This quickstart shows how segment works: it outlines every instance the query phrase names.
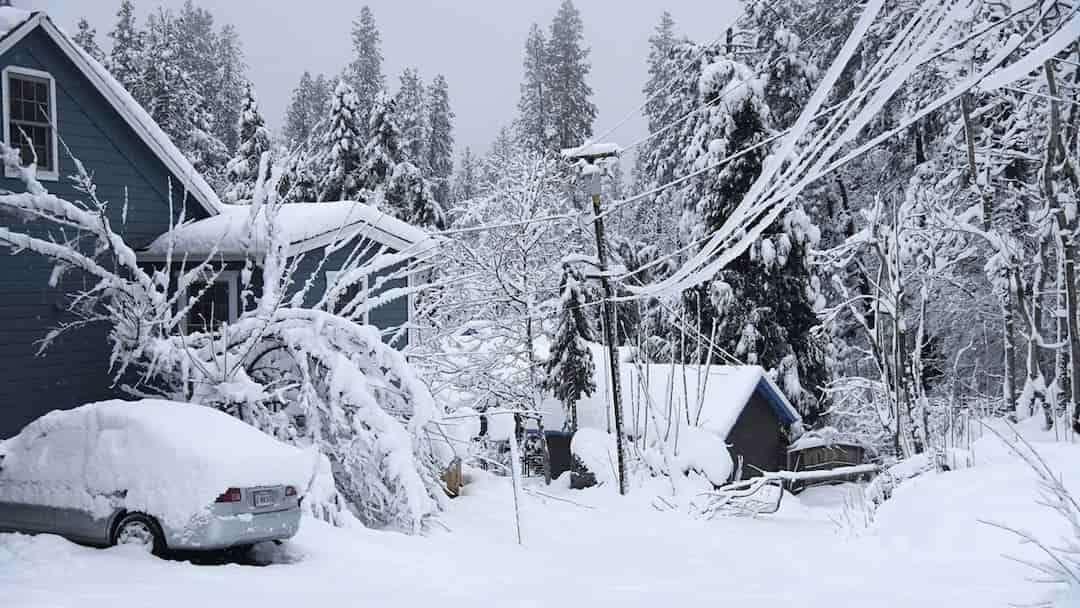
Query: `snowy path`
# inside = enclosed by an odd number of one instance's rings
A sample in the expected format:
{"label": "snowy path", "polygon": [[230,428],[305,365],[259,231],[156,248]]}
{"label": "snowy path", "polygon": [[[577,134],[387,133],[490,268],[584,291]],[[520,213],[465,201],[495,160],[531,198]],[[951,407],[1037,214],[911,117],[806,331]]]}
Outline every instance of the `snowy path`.
{"label": "snowy path", "polygon": [[[989,463],[967,470],[921,478],[903,487],[879,513],[875,528],[857,538],[841,534],[829,518],[842,502],[836,489],[812,491],[799,499],[786,498],[782,512],[770,518],[696,521],[678,513],[659,513],[648,507],[649,493],[644,489],[622,502],[603,489],[572,493],[557,490],[598,508],[591,510],[530,495],[526,504],[525,548],[514,546],[510,489],[504,480],[485,480],[473,486],[470,495],[456,501],[444,520],[452,530],[425,539],[361,530],[335,531],[309,519],[284,553],[297,561],[261,568],[238,566],[209,567],[157,560],[121,549],[103,551],[78,547],[57,538],[0,535],[0,597],[11,607],[183,606],[256,605],[261,607],[317,605],[324,601],[344,606],[422,606],[437,598],[439,606],[777,606],[986,607],[1033,601],[1045,590],[1023,580],[1028,570],[999,556],[1022,549],[1010,535],[977,522],[976,517],[1016,522],[1045,533],[1062,529],[1048,511],[1033,505],[1034,484],[1028,471],[996,452]],[[1044,451],[1076,486],[1080,481],[1080,446],[1046,445]]]}

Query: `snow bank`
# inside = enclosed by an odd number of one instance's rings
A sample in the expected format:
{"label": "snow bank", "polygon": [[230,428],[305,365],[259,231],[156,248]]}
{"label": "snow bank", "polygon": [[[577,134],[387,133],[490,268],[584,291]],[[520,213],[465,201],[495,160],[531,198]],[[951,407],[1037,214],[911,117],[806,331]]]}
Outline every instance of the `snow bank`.
{"label": "snow bank", "polygon": [[[372,206],[361,202],[341,201],[326,203],[293,203],[281,205],[277,213],[277,223],[291,247],[290,256],[336,241],[347,241],[356,238],[366,238],[399,251],[406,249],[419,252],[435,245],[425,231],[384,213]],[[227,205],[219,215],[185,224],[158,238],[142,253],[154,256],[166,256],[171,243],[175,257],[181,257],[185,254],[195,256],[208,254],[215,250],[223,256],[239,256],[264,250],[269,244],[269,230],[265,212],[260,212],[256,218],[252,243],[250,227],[251,205]]]}
{"label": "snow bank", "polygon": [[617,463],[615,436],[593,429],[581,428],[574,435],[571,442],[571,452],[595,477],[598,484],[609,483],[615,483]]}
{"label": "snow bank", "polygon": [[79,509],[106,517],[116,506],[152,514],[171,526],[182,527],[209,507],[226,488],[286,484],[305,491],[318,465],[318,456],[280,442],[227,414],[203,406],[152,400],[129,402],[116,400],[85,405],[69,411],[53,411],[27,426],[19,435],[0,444],[0,454],[4,454],[5,477],[0,485],[0,500]]}
{"label": "snow bank", "polygon": [[698,472],[714,485],[719,486],[727,483],[731,476],[734,466],[729,452],[724,441],[715,435],[699,428],[687,427],[680,431],[678,450],[672,463],[675,468],[685,475]]}

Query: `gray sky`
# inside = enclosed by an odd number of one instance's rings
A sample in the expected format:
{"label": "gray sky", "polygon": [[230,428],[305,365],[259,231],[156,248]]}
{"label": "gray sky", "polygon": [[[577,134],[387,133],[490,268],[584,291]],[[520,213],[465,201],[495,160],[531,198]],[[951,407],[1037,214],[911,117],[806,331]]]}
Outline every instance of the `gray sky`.
{"label": "gray sky", "polygon": [[[403,67],[417,65],[426,81],[441,72],[449,81],[458,149],[467,146],[485,152],[500,128],[514,118],[521,75],[522,48],[531,23],[538,22],[546,29],[558,7],[560,0],[367,0],[374,13],[383,38],[384,69],[393,88]],[[357,17],[364,0],[196,0],[222,23],[232,23],[239,31],[264,115],[273,128],[280,128],[291,91],[305,69],[337,74],[351,56],[350,22]],[[711,40],[726,28],[738,12],[738,0],[575,0],[584,20],[586,42],[591,46],[592,73],[590,79],[599,113],[595,131],[603,133],[641,103],[649,36],[664,8],[672,13],[679,32],[697,40]],[[85,16],[97,27],[103,47],[107,42],[103,35],[111,28],[119,0],[13,0],[17,7],[47,11],[57,23],[72,31],[79,17]],[[610,138],[624,145],[647,133],[642,118],[636,116]],[[181,7],[183,0],[135,0],[140,20],[158,6]]]}

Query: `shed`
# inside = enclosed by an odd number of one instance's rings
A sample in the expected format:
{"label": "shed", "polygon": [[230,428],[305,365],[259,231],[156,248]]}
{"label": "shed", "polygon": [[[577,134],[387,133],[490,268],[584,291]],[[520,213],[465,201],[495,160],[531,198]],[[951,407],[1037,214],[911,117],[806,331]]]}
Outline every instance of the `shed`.
{"label": "shed", "polygon": [[[762,471],[780,471],[786,467],[789,429],[801,421],[800,415],[766,371],[759,366],[657,364],[633,362],[631,349],[621,349],[620,375],[624,406],[625,432],[632,437],[654,432],[657,419],[671,414],[683,425],[688,424],[724,439],[732,456],[735,479],[759,476]],[[611,418],[608,375],[600,345],[590,345],[597,373],[597,390],[577,404],[579,427],[611,432]],[[566,417],[562,403],[549,398],[544,404],[545,428],[563,429]]]}

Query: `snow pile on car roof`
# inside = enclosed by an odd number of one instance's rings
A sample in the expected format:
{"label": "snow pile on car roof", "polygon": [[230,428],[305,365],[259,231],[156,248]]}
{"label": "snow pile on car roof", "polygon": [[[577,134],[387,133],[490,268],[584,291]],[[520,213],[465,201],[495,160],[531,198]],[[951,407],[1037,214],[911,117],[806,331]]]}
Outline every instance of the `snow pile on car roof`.
{"label": "snow pile on car roof", "polygon": [[31,423],[18,436],[0,443],[5,475],[0,480],[0,500],[83,510],[105,517],[116,507],[151,514],[171,526],[182,527],[206,510],[226,488],[271,485],[293,485],[303,492],[317,464],[316,455],[285,444],[224,413],[199,405],[150,400],[130,402],[115,400],[86,405],[69,411],[54,411]]}

